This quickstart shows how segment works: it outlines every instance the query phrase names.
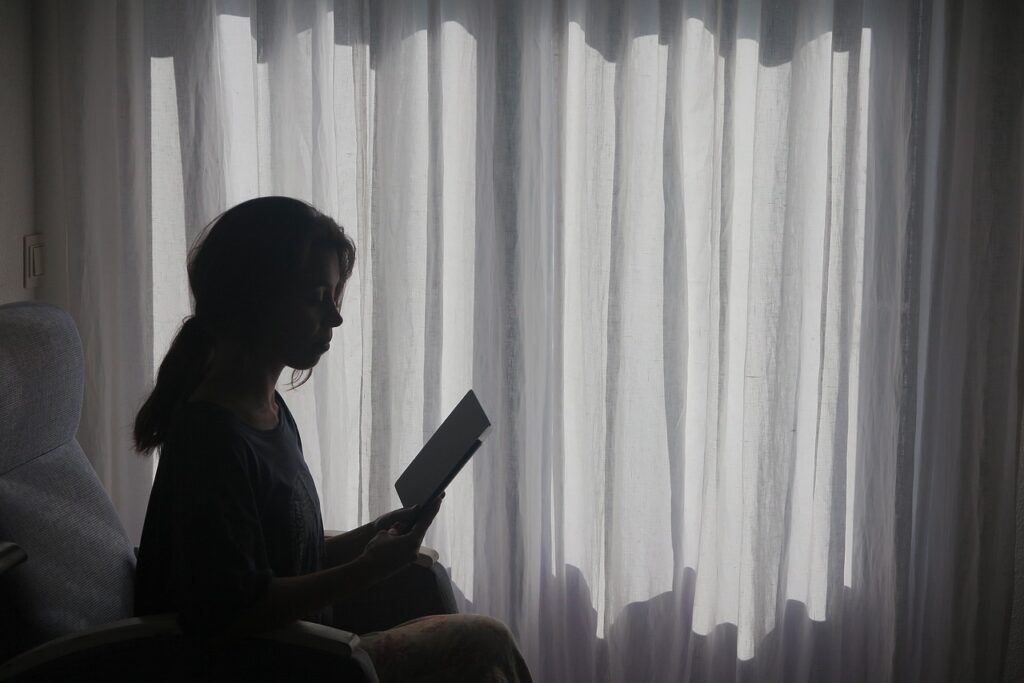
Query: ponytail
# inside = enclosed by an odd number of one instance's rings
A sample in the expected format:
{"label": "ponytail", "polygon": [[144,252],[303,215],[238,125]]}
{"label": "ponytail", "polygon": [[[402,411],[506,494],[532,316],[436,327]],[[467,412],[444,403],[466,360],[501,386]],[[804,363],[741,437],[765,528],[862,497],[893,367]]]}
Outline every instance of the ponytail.
{"label": "ponytail", "polygon": [[174,339],[159,369],[155,387],[137,414],[134,426],[135,450],[148,455],[165,441],[173,417],[199,385],[207,369],[214,345],[214,337],[197,317],[193,316],[186,320]]}
{"label": "ponytail", "polygon": [[355,246],[336,222],[303,201],[286,197],[259,197],[241,203],[224,212],[207,227],[189,252],[187,271],[196,314],[184,321],[160,366],[155,387],[137,414],[133,433],[136,450],[146,455],[164,444],[181,409],[200,384],[209,369],[217,342],[232,342],[247,347],[265,342],[261,312],[270,300],[294,286],[304,269],[310,250],[334,249],[337,254],[342,283],[352,275],[355,259]]}

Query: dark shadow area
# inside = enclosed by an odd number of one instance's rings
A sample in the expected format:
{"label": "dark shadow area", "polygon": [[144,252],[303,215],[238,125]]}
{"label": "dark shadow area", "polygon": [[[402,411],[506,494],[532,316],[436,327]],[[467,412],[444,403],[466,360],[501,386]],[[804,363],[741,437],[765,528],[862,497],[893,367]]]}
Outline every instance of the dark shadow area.
{"label": "dark shadow area", "polygon": [[[705,636],[692,631],[692,621],[696,575],[692,569],[685,569],[680,588],[625,607],[607,627],[603,638],[597,637],[597,614],[589,587],[577,567],[565,565],[562,577],[548,576],[543,580],[541,601],[543,618],[536,640],[540,645],[539,653],[531,653],[533,672],[536,681],[595,682],[624,681],[710,683],[766,683],[770,682],[809,683],[828,680],[867,681],[869,674],[854,633],[867,625],[855,617],[857,612],[851,589],[846,589],[832,602],[839,610],[826,621],[812,621],[803,602],[788,600],[777,612],[774,628],[756,644],[753,659],[737,659],[738,633],[736,624],[721,623]],[[476,607],[455,588],[463,612],[474,612]]]}
{"label": "dark shadow area", "polygon": [[732,623],[718,624],[710,634],[701,635],[690,630],[692,615],[692,590],[696,574],[687,569],[686,586],[682,595],[668,591],[647,601],[629,604],[610,626],[606,638],[609,651],[623,653],[621,658],[612,657],[609,666],[610,680],[679,681],[702,682],[733,681],[748,683],[778,681],[811,683],[816,681],[863,680],[855,661],[843,658],[842,617],[829,621],[814,621],[809,617],[805,604],[787,599],[776,620],[776,625],[755,647],[755,657],[744,660],[737,659],[738,628]]}
{"label": "dark shadow area", "polygon": [[[541,587],[542,623],[534,641],[540,643],[540,652],[530,652],[530,665],[537,681],[594,682],[636,681],[674,683],[760,683],[774,681],[813,683],[826,680],[868,681],[873,667],[865,666],[865,656],[858,633],[872,627],[858,617],[852,590],[846,589],[828,603],[836,605],[837,612],[824,622],[813,621],[804,603],[789,599],[777,610],[774,628],[756,644],[754,658],[737,659],[737,629],[735,624],[720,624],[707,636],[692,632],[693,603],[696,574],[690,567],[684,570],[680,588],[626,606],[607,627],[603,638],[597,637],[597,612],[590,589],[578,568],[567,564],[561,577],[547,576]],[[476,606],[454,587],[463,612],[476,612]],[[519,633],[521,643],[527,636]]]}

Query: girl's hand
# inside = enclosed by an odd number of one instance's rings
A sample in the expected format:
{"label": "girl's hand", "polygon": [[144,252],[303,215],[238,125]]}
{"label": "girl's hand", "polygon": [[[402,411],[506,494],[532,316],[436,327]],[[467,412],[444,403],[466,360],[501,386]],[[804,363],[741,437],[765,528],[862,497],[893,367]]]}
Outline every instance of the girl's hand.
{"label": "girl's hand", "polygon": [[374,529],[378,532],[388,530],[392,527],[397,525],[403,528],[410,527],[414,521],[418,510],[414,507],[402,508],[386,513],[373,522]]}
{"label": "girl's hand", "polygon": [[[441,501],[440,496],[422,510],[420,515],[411,528],[406,531],[399,522],[379,531],[366,545],[363,554],[384,576],[394,573],[416,560],[419,547],[421,546],[423,538],[439,509]],[[406,523],[411,515],[403,514],[402,519]],[[394,512],[406,512],[406,509]]]}
{"label": "girl's hand", "polygon": [[[415,521],[419,510],[415,507],[405,507],[386,513],[373,522],[374,529],[378,532],[387,530],[397,525],[403,530],[411,528]],[[442,492],[439,498],[444,498],[444,492]],[[429,513],[425,509],[424,514]]]}

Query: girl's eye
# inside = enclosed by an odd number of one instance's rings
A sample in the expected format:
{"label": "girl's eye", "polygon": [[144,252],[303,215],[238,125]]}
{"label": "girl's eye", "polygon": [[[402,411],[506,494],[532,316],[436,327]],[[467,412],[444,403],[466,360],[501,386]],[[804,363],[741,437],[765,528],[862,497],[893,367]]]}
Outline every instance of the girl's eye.
{"label": "girl's eye", "polygon": [[341,305],[341,301],[332,296],[326,289],[322,288],[309,292],[305,297],[305,301],[312,306],[318,306],[326,304],[330,305],[336,310],[340,311]]}
{"label": "girl's eye", "polygon": [[318,304],[322,303],[325,299],[326,293],[323,288],[319,288],[311,291],[306,295],[306,301],[311,304]]}

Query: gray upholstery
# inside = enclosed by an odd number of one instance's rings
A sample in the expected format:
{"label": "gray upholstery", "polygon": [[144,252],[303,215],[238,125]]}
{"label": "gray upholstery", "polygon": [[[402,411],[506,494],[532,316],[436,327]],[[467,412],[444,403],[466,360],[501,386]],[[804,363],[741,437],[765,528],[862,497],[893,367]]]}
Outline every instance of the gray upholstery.
{"label": "gray upholstery", "polygon": [[29,560],[6,573],[0,581],[0,661],[49,639],[132,615],[134,549],[101,483],[74,437],[81,412],[83,386],[81,341],[69,315],[59,309],[31,302],[0,306],[0,540],[14,542],[26,551]]}
{"label": "gray upholstery", "polygon": [[0,475],[73,439],[79,423],[83,392],[83,366],[81,341],[74,323],[68,314],[54,307],[28,302],[0,306],[0,440]]}

